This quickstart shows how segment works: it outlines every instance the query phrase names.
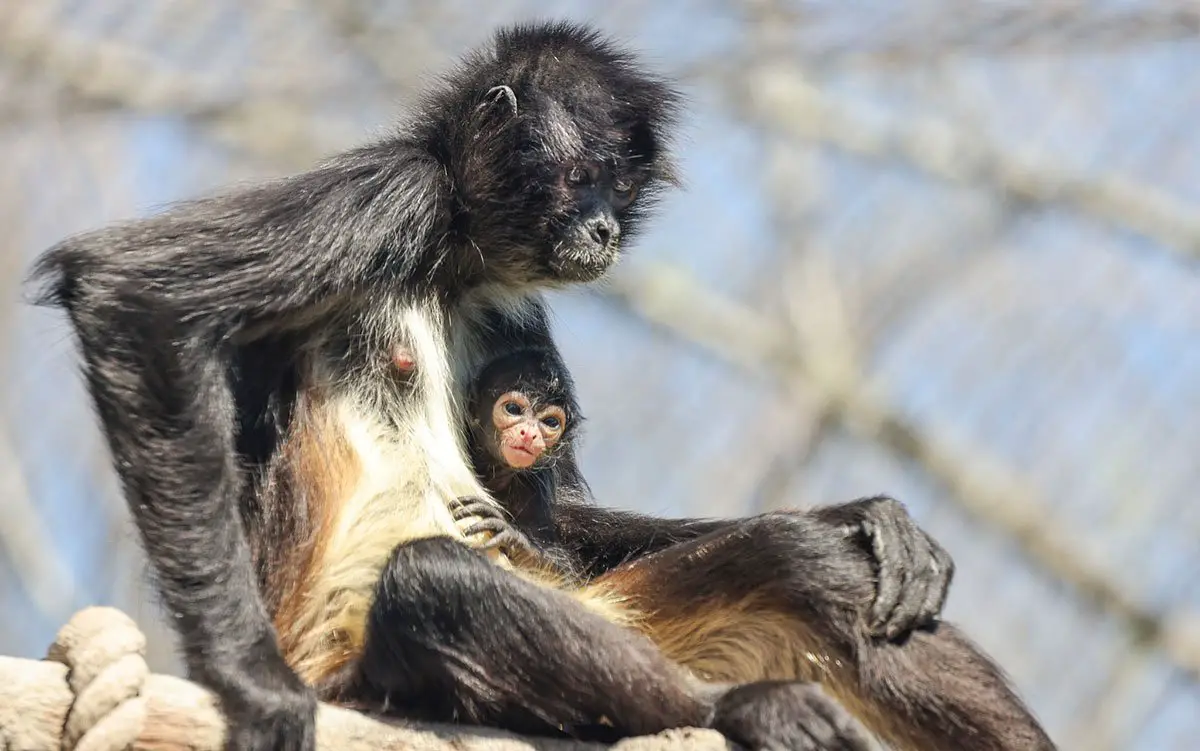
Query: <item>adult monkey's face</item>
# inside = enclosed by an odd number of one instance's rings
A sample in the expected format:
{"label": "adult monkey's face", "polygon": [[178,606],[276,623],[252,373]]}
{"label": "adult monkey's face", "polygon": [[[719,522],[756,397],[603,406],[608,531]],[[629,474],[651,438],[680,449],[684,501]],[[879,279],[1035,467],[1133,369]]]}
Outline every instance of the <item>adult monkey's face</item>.
{"label": "adult monkey's face", "polygon": [[479,249],[488,274],[506,281],[555,285],[591,281],[603,275],[619,258],[662,187],[675,181],[665,145],[679,98],[665,83],[638,70],[629,55],[607,44],[580,46],[573,36],[539,41],[540,55],[520,56],[529,41],[518,34],[497,41],[498,59],[519,60],[516,64],[496,67],[470,82],[472,107],[463,128],[462,151],[456,163],[456,182],[463,194],[465,231]]}

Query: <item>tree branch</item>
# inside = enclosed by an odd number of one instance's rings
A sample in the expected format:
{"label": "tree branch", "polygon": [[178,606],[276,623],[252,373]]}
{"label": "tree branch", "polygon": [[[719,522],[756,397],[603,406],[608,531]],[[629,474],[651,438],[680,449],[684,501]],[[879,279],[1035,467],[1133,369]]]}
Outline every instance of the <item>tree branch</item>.
{"label": "tree branch", "polygon": [[946,121],[929,118],[881,121],[868,117],[819,89],[793,66],[781,63],[757,65],[738,75],[737,81],[725,88],[738,105],[748,110],[756,122],[792,137],[817,142],[850,153],[876,159],[901,161],[933,177],[952,182],[986,187],[1016,201],[1059,206],[1088,215],[1103,222],[1141,234],[1190,259],[1200,259],[1200,214],[1181,200],[1150,185],[1120,175],[1080,173],[1045,156],[1013,154],[975,134],[962,132]]}

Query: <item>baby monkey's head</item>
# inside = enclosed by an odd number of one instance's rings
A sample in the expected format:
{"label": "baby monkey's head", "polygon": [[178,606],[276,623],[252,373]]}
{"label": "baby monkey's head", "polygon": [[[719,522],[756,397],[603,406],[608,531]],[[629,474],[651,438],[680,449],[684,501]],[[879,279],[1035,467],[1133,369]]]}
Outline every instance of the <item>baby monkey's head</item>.
{"label": "baby monkey's head", "polygon": [[547,465],[568,446],[580,420],[571,382],[561,359],[554,353],[544,350],[523,350],[502,357],[488,365],[477,379],[470,404],[473,438],[484,449],[495,470],[521,471]]}

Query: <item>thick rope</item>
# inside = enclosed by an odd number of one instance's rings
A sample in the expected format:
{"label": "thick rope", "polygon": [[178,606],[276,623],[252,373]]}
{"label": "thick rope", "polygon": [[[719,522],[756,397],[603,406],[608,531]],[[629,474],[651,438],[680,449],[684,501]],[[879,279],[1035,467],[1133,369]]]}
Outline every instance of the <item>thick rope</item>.
{"label": "thick rope", "polygon": [[146,700],[141,693],[149,671],[144,659],[145,637],[129,617],[113,608],[94,607],[79,611],[60,631],[46,658],[68,666],[68,686],[74,695],[62,733],[62,751],[122,751],[131,747],[142,731],[147,713]]}
{"label": "thick rope", "polygon": [[[59,633],[45,660],[27,660],[0,656],[0,751],[123,751],[134,748],[159,751],[223,751],[226,726],[217,697],[200,686],[177,677],[149,674],[144,658],[145,638],[130,618],[112,608],[90,608],[77,613]],[[606,746],[551,738],[521,738],[499,730],[446,725],[423,725],[400,720],[382,720],[341,707],[321,705],[317,716],[318,748],[328,751],[598,751]],[[624,739],[612,751],[722,751],[731,747],[720,734],[710,730],[676,729],[655,736]]]}

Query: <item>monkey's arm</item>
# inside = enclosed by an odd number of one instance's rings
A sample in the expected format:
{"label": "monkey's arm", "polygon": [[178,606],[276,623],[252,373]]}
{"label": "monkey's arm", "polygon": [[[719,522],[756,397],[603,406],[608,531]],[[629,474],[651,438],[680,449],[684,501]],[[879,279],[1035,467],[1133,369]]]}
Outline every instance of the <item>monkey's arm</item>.
{"label": "monkey's arm", "polygon": [[166,605],[179,632],[190,675],[217,691],[231,722],[231,743],[238,748],[312,748],[315,699],[284,662],[258,590],[245,533],[239,521],[238,499],[249,490],[235,446],[235,421],[252,411],[234,399],[235,342],[303,326],[329,310],[344,293],[387,277],[398,284],[428,261],[419,253],[437,196],[420,185],[434,177],[394,154],[389,161],[368,149],[296,178],[244,192],[183,205],[157,217],[68,239],[49,251],[38,264],[34,277],[44,284],[43,302],[65,307],[76,330],[87,380],[118,472]]}
{"label": "monkey's arm", "polygon": [[360,147],[308,172],[271,183],[181,204],[159,215],[73,237],[50,249],[36,265],[33,278],[42,284],[42,301],[93,315],[92,326],[80,334],[95,339],[94,327],[125,335],[143,327],[143,321],[117,317],[123,313],[153,315],[172,336],[210,337],[212,345],[232,337],[253,337],[286,328],[303,328],[349,295],[367,290],[403,289],[415,277],[428,275],[440,263],[449,263],[435,239],[445,231],[446,180],[433,158],[401,140]]}
{"label": "monkey's arm", "polygon": [[[877,590],[866,621],[872,636],[894,638],[936,619],[945,601],[954,572],[952,558],[927,534],[917,527],[902,505],[891,498],[875,497],[838,505],[788,512],[806,520],[814,530],[822,530],[833,539],[851,539],[870,554],[874,569],[870,582]],[[576,557],[576,565],[589,576],[599,575],[618,565],[715,531],[734,529],[742,520],[661,519],[630,512],[603,508],[580,501],[581,493],[562,493],[554,511],[560,543]]]}
{"label": "monkey's arm", "polygon": [[343,686],[327,687],[333,699],[341,692],[393,706],[407,716],[501,726],[519,732],[605,738],[651,733],[682,726],[712,727],[752,749],[796,749],[800,751],[867,751],[866,741],[849,715],[812,685],[762,685],[730,689],[698,682],[665,658],[650,641],[591,612],[562,591],[530,583],[489,563],[483,556],[448,538],[430,538],[398,545],[384,571],[370,614],[365,652]]}
{"label": "monkey's arm", "polygon": [[712,519],[667,519],[597,505],[579,467],[573,448],[569,447],[554,464],[553,482],[540,490],[537,505],[552,522],[552,540],[571,556],[574,569],[585,577],[594,577],[626,562],[684,541],[727,527],[731,521]]}
{"label": "monkey's arm", "polygon": [[579,571],[587,577],[599,576],[617,566],[688,540],[728,527],[732,522],[725,520],[701,519],[664,519],[634,512],[603,507],[574,499],[567,500],[561,495],[553,510],[557,541],[571,556]]}

